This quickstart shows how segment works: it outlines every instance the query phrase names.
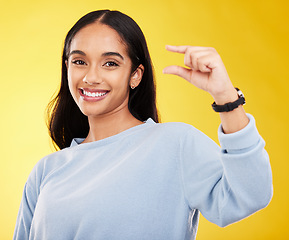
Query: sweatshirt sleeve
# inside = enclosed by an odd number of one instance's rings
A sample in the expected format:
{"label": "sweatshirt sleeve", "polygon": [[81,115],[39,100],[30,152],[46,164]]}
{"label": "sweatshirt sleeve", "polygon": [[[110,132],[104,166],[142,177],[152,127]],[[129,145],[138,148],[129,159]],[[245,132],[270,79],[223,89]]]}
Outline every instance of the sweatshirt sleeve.
{"label": "sweatshirt sleeve", "polygon": [[30,229],[37,201],[39,193],[40,177],[38,176],[40,171],[36,169],[40,166],[37,164],[31,172],[25,185],[20,206],[17,217],[16,224],[14,232],[13,240],[28,240],[29,238],[30,233]]}
{"label": "sweatshirt sleeve", "polygon": [[248,125],[243,129],[235,133],[229,134],[223,134],[221,125],[218,131],[221,148],[209,138],[199,131],[195,129],[187,133],[187,138],[182,142],[183,147],[181,153],[181,169],[185,195],[190,208],[200,210],[204,217],[210,221],[222,227],[242,219],[267,206],[271,199],[272,195],[272,177],[268,154],[264,149],[265,143],[257,131],[254,118],[248,114],[250,121]]}

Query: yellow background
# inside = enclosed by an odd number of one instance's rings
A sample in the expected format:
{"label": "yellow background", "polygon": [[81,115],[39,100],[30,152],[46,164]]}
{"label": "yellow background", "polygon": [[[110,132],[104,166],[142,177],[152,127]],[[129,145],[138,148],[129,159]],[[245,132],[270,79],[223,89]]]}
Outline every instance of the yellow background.
{"label": "yellow background", "polygon": [[272,165],[274,181],[274,196],[270,205],[265,209],[242,221],[222,229],[201,217],[197,240],[238,239],[289,239],[288,225],[289,201],[288,173],[289,169],[288,148],[288,120],[289,88],[288,79],[289,35],[288,4],[286,0],[264,1],[258,0],[254,1],[214,0],[203,1],[197,0],[166,0],[160,1],[152,0],[144,1],[116,0],[102,1],[98,0],[66,1],[16,0],[5,1],[1,0],[0,9],[0,92],[1,109],[0,126],[1,140],[0,183],[0,239],[11,239],[25,182],[32,168],[38,160],[52,151],[44,119],[44,110],[51,96],[57,88],[60,80],[60,64],[62,44],[66,33],[81,16],[93,10],[106,8],[119,10],[129,15],[137,21],[145,33],[155,67],[159,110],[163,121],[180,121],[192,124],[217,141],[218,114],[214,113],[210,106],[212,99],[208,94],[197,89],[178,77],[165,75],[160,72],[165,66],[183,62],[182,56],[164,51],[165,44],[186,44],[215,47],[222,57],[234,85],[242,89],[245,94],[247,102],[245,109],[256,117],[258,128],[266,142]]}

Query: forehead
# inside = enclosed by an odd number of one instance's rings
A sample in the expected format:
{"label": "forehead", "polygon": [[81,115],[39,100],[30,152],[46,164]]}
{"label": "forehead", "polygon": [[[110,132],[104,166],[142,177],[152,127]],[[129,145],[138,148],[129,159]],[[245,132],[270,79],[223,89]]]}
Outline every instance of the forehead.
{"label": "forehead", "polygon": [[70,48],[70,51],[75,50],[81,50],[88,53],[93,52],[99,52],[114,51],[119,52],[123,54],[127,54],[127,47],[123,40],[117,32],[117,31],[106,25],[96,22],[98,23],[93,23],[86,26],[79,31],[77,33],[72,40]]}

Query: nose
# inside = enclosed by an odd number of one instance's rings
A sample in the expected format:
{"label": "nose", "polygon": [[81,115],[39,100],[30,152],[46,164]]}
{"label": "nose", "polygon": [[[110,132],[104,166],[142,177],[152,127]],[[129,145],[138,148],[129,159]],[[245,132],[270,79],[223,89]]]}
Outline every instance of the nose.
{"label": "nose", "polygon": [[83,83],[84,82],[89,85],[100,84],[102,81],[101,77],[99,76],[98,71],[96,68],[97,67],[90,67],[88,71],[83,79]]}

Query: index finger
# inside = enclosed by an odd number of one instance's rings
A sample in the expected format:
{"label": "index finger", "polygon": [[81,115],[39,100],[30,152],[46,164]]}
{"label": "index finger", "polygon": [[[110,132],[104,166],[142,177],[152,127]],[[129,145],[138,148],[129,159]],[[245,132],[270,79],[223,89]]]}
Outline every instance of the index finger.
{"label": "index finger", "polygon": [[199,51],[204,50],[207,48],[205,47],[197,46],[183,45],[179,46],[171,45],[166,45],[166,50],[173,52],[185,54],[189,48],[192,51]]}
{"label": "index finger", "polygon": [[187,45],[180,46],[166,45],[166,50],[173,52],[179,53],[183,53],[183,55],[190,46],[185,46]]}

